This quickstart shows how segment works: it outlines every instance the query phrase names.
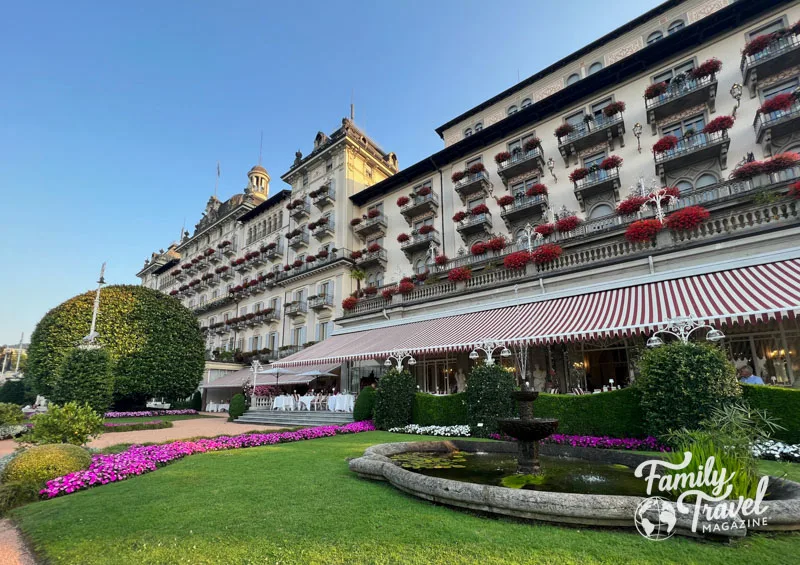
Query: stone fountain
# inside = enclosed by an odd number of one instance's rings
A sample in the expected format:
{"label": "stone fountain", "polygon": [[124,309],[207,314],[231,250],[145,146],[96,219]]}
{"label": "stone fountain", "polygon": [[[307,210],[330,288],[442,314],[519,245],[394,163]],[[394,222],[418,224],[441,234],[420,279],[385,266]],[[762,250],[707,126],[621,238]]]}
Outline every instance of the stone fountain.
{"label": "stone fountain", "polygon": [[517,439],[518,459],[516,473],[524,475],[541,475],[541,468],[539,458],[539,442],[554,433],[558,427],[559,420],[533,417],[533,403],[538,397],[539,393],[531,390],[526,383],[522,390],[514,392],[514,396],[518,403],[520,418],[508,418],[498,420],[498,424],[502,432],[511,437]]}

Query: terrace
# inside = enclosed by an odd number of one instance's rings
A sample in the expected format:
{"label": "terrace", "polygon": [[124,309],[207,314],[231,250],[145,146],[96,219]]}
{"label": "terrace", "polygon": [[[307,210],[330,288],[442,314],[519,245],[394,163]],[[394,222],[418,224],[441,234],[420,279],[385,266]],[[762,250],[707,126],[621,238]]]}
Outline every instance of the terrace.
{"label": "terrace", "polygon": [[611,150],[614,150],[614,140],[619,139],[620,145],[624,146],[625,125],[622,112],[609,117],[599,116],[588,122],[574,126],[574,130],[558,139],[559,151],[564,159],[565,165],[569,167],[569,160],[572,155],[576,163],[578,154],[583,150],[603,142],[607,141]]}
{"label": "terrace", "polygon": [[727,156],[730,140],[726,129],[712,133],[700,133],[681,139],[674,148],[658,153],[654,153],[654,158],[656,170],[662,181],[666,182],[667,173],[685,168],[700,162],[714,158],[718,159],[723,170],[727,167]]}
{"label": "terrace", "polygon": [[703,77],[671,82],[663,93],[650,98],[645,98],[645,104],[647,112],[647,123],[651,125],[653,135],[657,135],[657,125],[658,121],[698,105],[706,104],[712,113],[715,109],[715,102],[718,83],[715,73]]}
{"label": "terrace", "polygon": [[464,203],[471,197],[480,194],[488,197],[491,185],[487,171],[480,171],[473,174],[468,174],[454,184],[454,189]]}
{"label": "terrace", "polygon": [[439,206],[439,200],[437,195],[432,191],[425,195],[414,195],[407,204],[400,208],[400,212],[410,226],[413,218],[428,212],[436,212]]}
{"label": "terrace", "polygon": [[748,88],[752,99],[757,95],[758,81],[779,73],[800,63],[800,38],[792,32],[785,35],[775,37],[763,50],[751,55],[742,54],[740,68],[744,83]]}

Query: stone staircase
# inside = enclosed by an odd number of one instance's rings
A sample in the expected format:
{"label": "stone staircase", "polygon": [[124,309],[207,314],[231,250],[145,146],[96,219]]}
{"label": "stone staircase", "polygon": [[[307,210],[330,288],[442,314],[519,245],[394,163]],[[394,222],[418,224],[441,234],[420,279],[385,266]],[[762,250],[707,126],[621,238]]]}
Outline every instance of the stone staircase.
{"label": "stone staircase", "polygon": [[257,409],[247,411],[247,412],[235,420],[235,423],[246,424],[262,424],[286,427],[294,427],[298,426],[311,427],[329,425],[339,425],[353,422],[353,413],[322,411],[289,411]]}

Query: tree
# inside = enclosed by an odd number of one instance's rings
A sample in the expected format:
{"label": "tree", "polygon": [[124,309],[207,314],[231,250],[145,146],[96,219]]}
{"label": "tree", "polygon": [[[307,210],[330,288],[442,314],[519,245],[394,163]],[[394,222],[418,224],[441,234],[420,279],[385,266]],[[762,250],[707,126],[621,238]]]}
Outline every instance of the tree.
{"label": "tree", "polygon": [[396,427],[402,427],[411,423],[414,396],[416,392],[416,382],[409,372],[405,370],[401,372],[393,368],[388,371],[380,378],[375,396],[374,416],[376,428],[386,430]]}
{"label": "tree", "polygon": [[51,400],[59,405],[72,401],[89,404],[96,412],[103,414],[111,404],[114,385],[109,354],[104,348],[90,349],[74,348],[68,355],[59,372],[58,378],[53,389]]}
{"label": "tree", "polygon": [[[98,340],[109,354],[114,382],[114,400],[118,406],[140,406],[151,397],[187,398],[195,391],[202,378],[204,363],[204,341],[195,316],[175,298],[145,287],[128,285],[113,285],[102,289],[97,324]],[[39,393],[48,396],[52,395],[62,365],[71,351],[89,331],[95,292],[91,291],[68,300],[47,313],[38,324],[33,333],[29,350],[28,371]]]}
{"label": "tree", "polygon": [[365,279],[366,275],[365,271],[357,268],[350,271],[350,277],[357,282],[357,293],[360,293],[361,286],[361,282]]}

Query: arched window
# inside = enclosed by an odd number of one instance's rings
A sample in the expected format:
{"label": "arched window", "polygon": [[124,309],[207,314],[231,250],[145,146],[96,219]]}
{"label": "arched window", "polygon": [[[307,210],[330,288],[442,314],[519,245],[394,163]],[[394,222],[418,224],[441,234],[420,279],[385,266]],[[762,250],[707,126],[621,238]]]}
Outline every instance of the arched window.
{"label": "arched window", "polygon": [[595,62],[590,66],[588,70],[588,74],[591,75],[597,72],[603,68],[603,64],[600,62]]}
{"label": "arched window", "polygon": [[472,128],[466,128],[464,131],[464,137],[468,137],[472,135],[473,131],[472,132]]}
{"label": "arched window", "polygon": [[511,105],[507,110],[507,115],[510,116],[518,112],[518,107],[515,105]]}
{"label": "arched window", "polygon": [[646,42],[649,45],[663,38],[663,33],[660,31],[655,31],[648,36]]}
{"label": "arched window", "polygon": [[589,218],[599,218],[604,217],[610,215],[614,213],[614,209],[608,204],[602,203],[594,207],[591,212]]}
{"label": "arched window", "polygon": [[679,181],[676,185],[677,188],[682,192],[689,191],[693,189],[693,186],[691,182],[684,180],[683,181]]}
{"label": "arched window", "polygon": [[686,26],[685,25],[684,21],[679,19],[679,20],[674,21],[668,28],[668,34],[672,34],[684,28]]}
{"label": "arched window", "polygon": [[426,265],[422,259],[418,259],[415,265],[414,269],[416,274],[424,273],[427,269]]}
{"label": "arched window", "polygon": [[479,122],[474,125],[474,132],[476,133],[482,130],[483,126],[482,122]]}
{"label": "arched window", "polygon": [[515,241],[518,245],[523,246],[528,244],[528,238],[527,234],[524,229],[519,229],[515,234]]}
{"label": "arched window", "polygon": [[699,177],[695,183],[695,188],[701,188],[709,186],[716,184],[718,180],[715,175],[708,173],[704,173]]}
{"label": "arched window", "polygon": [[567,86],[577,83],[580,79],[580,75],[577,73],[573,73],[568,77],[566,82]]}
{"label": "arched window", "polygon": [[532,103],[532,99],[530,98],[525,98],[521,103],[521,108],[524,108],[522,109],[529,107]]}

